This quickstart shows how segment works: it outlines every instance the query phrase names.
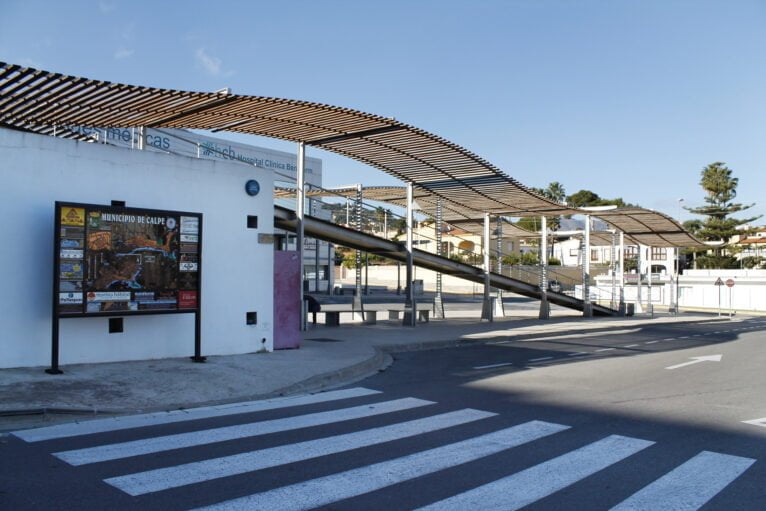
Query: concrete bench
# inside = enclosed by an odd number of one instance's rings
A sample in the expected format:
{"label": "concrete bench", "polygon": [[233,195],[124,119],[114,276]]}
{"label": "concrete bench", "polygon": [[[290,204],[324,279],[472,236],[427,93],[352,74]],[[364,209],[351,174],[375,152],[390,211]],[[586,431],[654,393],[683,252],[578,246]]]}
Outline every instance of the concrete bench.
{"label": "concrete bench", "polygon": [[[341,313],[353,313],[359,311],[350,310],[346,310],[324,311],[325,317],[325,326],[340,326],[340,317]],[[369,325],[373,325],[377,323],[377,311],[364,311],[364,319],[363,323]]]}
{"label": "concrete bench", "polygon": [[[411,320],[411,309],[388,309],[388,319],[399,319],[399,314],[404,311],[403,324],[409,324]],[[417,322],[429,322],[430,313],[430,309],[417,309]]]}
{"label": "concrete bench", "polygon": [[340,313],[343,311],[324,311],[325,317],[325,326],[340,326]]}

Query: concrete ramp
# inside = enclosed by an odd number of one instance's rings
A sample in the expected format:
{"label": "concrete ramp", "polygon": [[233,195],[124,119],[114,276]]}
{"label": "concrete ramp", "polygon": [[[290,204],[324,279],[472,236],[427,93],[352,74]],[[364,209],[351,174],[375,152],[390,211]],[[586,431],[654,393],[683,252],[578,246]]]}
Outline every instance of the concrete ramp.
{"label": "concrete ramp", "polygon": [[[396,261],[406,262],[406,254],[404,243],[387,240],[379,237],[343,227],[330,222],[306,215],[304,219],[304,232],[306,236],[367,252],[377,254]],[[413,265],[482,284],[484,283],[484,272],[481,268],[417,249],[413,249]],[[490,283],[493,287],[540,300],[542,294],[538,286],[495,273],[490,273]],[[275,206],[274,224],[276,228],[295,232],[297,221],[294,211],[280,206]],[[571,309],[582,311],[584,304],[582,300],[568,295],[547,291],[548,302]],[[593,303],[593,314],[600,316],[617,316],[619,311]]]}

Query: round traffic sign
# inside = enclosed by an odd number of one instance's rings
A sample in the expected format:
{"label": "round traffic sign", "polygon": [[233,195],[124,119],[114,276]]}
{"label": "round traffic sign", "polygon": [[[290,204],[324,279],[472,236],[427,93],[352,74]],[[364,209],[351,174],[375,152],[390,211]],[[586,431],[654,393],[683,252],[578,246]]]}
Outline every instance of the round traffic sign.
{"label": "round traffic sign", "polygon": [[727,279],[725,283],[727,287],[731,288],[732,287],[735,285],[735,281],[732,279]]}

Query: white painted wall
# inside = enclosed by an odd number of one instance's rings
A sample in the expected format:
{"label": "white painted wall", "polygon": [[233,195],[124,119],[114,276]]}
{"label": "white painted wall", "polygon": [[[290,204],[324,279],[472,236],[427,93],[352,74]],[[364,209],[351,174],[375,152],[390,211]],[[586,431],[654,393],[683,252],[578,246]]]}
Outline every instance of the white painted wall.
{"label": "white painted wall", "polygon": [[[0,367],[42,366],[50,363],[50,346],[54,211],[54,200],[108,205],[111,200],[126,200],[127,206],[199,212],[204,214],[202,288],[202,337],[203,355],[244,353],[273,348],[273,245],[258,243],[258,233],[273,233],[273,183],[270,171],[227,162],[192,158],[60,139],[0,129],[0,173],[3,185],[0,206],[0,264],[3,286],[0,298]],[[194,350],[193,314],[125,317],[124,333],[108,334],[106,318],[66,318],[61,320],[61,364],[189,356]],[[254,177],[262,185],[260,195],[251,198],[244,191],[244,183]],[[247,327],[244,316],[249,311],[257,311],[259,324]],[[246,229],[246,215],[258,215],[259,229]]]}
{"label": "white painted wall", "polygon": [[[717,310],[719,306],[719,289],[720,291],[720,307],[727,311],[730,307],[734,310],[743,311],[766,312],[766,270],[687,270],[680,277],[679,304],[682,311],[685,307]],[[668,275],[654,275],[651,296],[653,304],[671,306],[675,304],[676,282]],[[636,302],[638,286],[634,285],[626,285],[624,292],[625,302]],[[601,291],[600,297],[604,297],[609,287],[608,277],[597,278],[596,294]],[[724,282],[731,278],[735,284],[730,290],[727,286],[716,286],[715,282],[720,277]],[[649,297],[648,286],[645,277],[642,289],[642,301],[646,304]]]}

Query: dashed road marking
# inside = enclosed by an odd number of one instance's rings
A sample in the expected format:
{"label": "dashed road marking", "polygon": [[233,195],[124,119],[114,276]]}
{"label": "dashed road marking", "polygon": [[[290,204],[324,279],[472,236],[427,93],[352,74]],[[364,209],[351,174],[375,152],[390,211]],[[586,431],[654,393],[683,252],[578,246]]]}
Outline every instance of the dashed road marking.
{"label": "dashed road marking", "polygon": [[507,363],[499,363],[487,365],[472,367],[476,370],[493,368],[508,366],[510,366],[513,364],[509,362],[505,362]]}
{"label": "dashed road marking", "polygon": [[574,356],[578,356],[587,355],[590,353],[586,352],[574,352],[576,353],[572,353],[568,354],[568,356],[572,357]]}
{"label": "dashed road marking", "polygon": [[541,361],[550,360],[554,358],[555,357],[549,356],[545,356],[547,357],[541,357],[533,359],[531,359],[527,362],[537,362]]}
{"label": "dashed road marking", "polygon": [[631,348],[639,346],[639,344],[630,344],[632,345],[627,345],[623,347],[625,348]]}
{"label": "dashed road marking", "polygon": [[658,342],[660,341],[654,340],[652,341],[648,341],[644,343],[646,344],[653,344]]}
{"label": "dashed road marking", "polygon": [[596,352],[602,352],[615,350],[617,348],[604,348],[596,350]]}

